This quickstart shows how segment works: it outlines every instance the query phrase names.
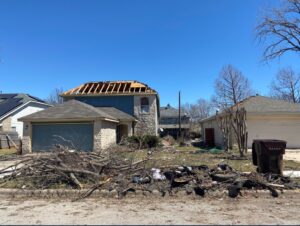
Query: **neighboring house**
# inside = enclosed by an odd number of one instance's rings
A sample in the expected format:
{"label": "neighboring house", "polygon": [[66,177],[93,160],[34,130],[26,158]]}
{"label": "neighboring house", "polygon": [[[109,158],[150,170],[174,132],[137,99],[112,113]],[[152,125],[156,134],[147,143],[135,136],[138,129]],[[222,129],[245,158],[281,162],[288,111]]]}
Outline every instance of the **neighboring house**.
{"label": "neighboring house", "polygon": [[18,121],[18,119],[24,116],[43,110],[49,107],[51,105],[46,104],[45,101],[27,94],[0,94],[0,132],[11,132],[16,131],[21,139],[23,135],[23,123]]}
{"label": "neighboring house", "polygon": [[[167,106],[163,107],[160,108],[160,118],[159,122],[160,134],[162,136],[170,135],[174,137],[175,138],[177,138],[179,134],[179,110],[175,108],[172,107],[168,104]],[[181,132],[183,136],[184,136],[188,135],[190,126],[189,121],[190,123],[190,118],[182,109],[181,112],[181,116],[180,114],[181,122]]]}
{"label": "neighboring house", "polygon": [[[248,148],[251,148],[254,139],[278,139],[287,141],[287,148],[300,148],[300,104],[290,103],[285,101],[277,100],[267,97],[256,95],[258,96],[252,96],[239,103],[239,107],[245,107],[247,114],[247,120],[246,120],[248,132]],[[210,145],[223,146],[222,139],[222,135],[217,123],[215,115],[201,121],[201,130],[203,133],[204,141]]]}
{"label": "neighboring house", "polygon": [[137,135],[148,134],[157,135],[158,129],[159,107],[159,98],[157,92],[146,85],[136,81],[114,81],[110,82],[94,82],[86,83],[78,87],[65,92],[61,95],[64,99],[64,103],[29,116],[20,119],[26,126],[24,131],[23,146],[25,152],[49,150],[56,144],[67,145],[73,149],[88,151],[104,149],[120,141],[122,137],[133,135]]}

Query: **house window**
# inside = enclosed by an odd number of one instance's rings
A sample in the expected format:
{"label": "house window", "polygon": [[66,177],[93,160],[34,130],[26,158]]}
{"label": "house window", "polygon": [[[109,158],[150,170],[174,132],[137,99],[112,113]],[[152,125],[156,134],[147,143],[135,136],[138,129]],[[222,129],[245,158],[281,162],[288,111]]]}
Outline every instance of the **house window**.
{"label": "house window", "polygon": [[147,97],[143,97],[142,99],[141,97],[141,113],[149,113],[149,99]]}

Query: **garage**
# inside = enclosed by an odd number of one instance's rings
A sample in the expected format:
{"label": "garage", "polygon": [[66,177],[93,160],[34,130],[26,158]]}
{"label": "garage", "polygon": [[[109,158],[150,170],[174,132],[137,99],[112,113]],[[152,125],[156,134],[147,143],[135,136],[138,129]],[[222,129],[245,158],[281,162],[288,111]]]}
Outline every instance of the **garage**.
{"label": "garage", "polygon": [[[247,112],[247,119],[246,121],[248,133],[248,148],[251,148],[253,140],[258,139],[277,139],[286,141],[288,149],[300,149],[300,104],[287,102],[287,101],[278,100],[271,98],[257,95],[248,98],[239,103],[239,107],[244,107]],[[214,141],[217,146],[223,146],[222,132],[219,128],[216,115],[214,115],[205,119],[201,120],[201,130],[203,131],[204,141],[208,143],[207,139],[206,129],[214,128]],[[234,144],[234,137],[232,137],[232,141]]]}
{"label": "garage", "polygon": [[296,120],[292,118],[289,119],[288,117],[284,118],[277,118],[272,119],[268,118],[260,119],[250,117],[247,121],[248,127],[248,135],[249,133],[248,142],[248,147],[251,147],[252,141],[255,139],[278,139],[287,141],[287,148],[300,148],[300,141],[299,137],[300,131],[300,119]]}
{"label": "garage", "polygon": [[77,150],[84,151],[88,152],[93,150],[93,123],[49,123],[45,124],[41,123],[37,123],[32,125],[32,152],[39,152],[48,151],[53,149],[54,145],[61,145],[71,150]]}

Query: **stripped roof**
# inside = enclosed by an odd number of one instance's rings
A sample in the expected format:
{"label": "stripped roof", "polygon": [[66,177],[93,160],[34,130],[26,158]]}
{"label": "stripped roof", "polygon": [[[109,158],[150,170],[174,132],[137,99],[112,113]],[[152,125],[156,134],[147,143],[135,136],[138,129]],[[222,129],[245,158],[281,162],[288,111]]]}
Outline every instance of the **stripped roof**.
{"label": "stripped roof", "polygon": [[35,101],[43,103],[45,103],[46,102],[36,97],[26,94],[19,93],[15,93],[13,94],[0,94],[0,117],[1,117],[18,107],[21,106],[21,105],[31,101]]}
{"label": "stripped roof", "polygon": [[65,97],[68,96],[84,96],[91,95],[89,96],[98,95],[137,95],[142,94],[140,95],[151,94],[158,94],[155,90],[151,88],[147,85],[143,83],[136,81],[105,81],[103,82],[89,82],[72,89],[61,94],[61,96]]}

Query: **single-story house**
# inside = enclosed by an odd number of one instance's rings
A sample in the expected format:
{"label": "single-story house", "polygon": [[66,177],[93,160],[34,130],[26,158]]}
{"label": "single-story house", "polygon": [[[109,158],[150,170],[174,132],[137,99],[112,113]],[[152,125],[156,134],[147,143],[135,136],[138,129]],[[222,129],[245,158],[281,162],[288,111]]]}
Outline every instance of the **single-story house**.
{"label": "single-story house", "polygon": [[[254,139],[278,139],[287,141],[287,148],[300,148],[300,104],[287,102],[286,101],[278,100],[268,97],[256,95],[245,99],[239,103],[239,107],[245,107],[247,114],[247,118],[246,120],[248,132],[248,148],[251,148]],[[220,129],[216,120],[216,114],[201,121],[201,130],[204,141],[208,144],[218,146],[223,146],[222,134]]]}
{"label": "single-story house", "polygon": [[[160,135],[163,136],[169,135],[174,137],[175,139],[178,137],[179,133],[179,110],[175,108],[168,104],[169,105],[160,108],[160,117],[159,121]],[[180,113],[181,123],[181,132],[183,136],[184,136],[188,135],[190,127],[190,118],[187,113],[183,110],[181,108],[181,115]]]}
{"label": "single-story house", "polygon": [[0,132],[17,132],[20,138],[24,137],[23,136],[23,123],[17,120],[20,118],[27,115],[49,108],[51,106],[44,101],[36,97],[26,94],[18,93],[13,94],[0,94]]}
{"label": "single-story house", "polygon": [[145,84],[135,81],[109,81],[105,82],[89,82],[61,94],[64,99],[63,103],[40,112],[21,118],[25,125],[22,146],[23,152],[49,151],[56,145],[61,145],[66,146],[70,149],[85,151],[97,151],[108,147],[121,141],[123,137],[147,134],[157,135],[158,131],[159,107],[159,100],[157,92]]}
{"label": "single-story house", "polygon": [[117,137],[117,127],[121,133],[125,133],[132,136],[132,129],[131,124],[137,120],[135,118],[113,107],[99,107],[97,108],[82,102],[75,100],[70,100],[58,105],[22,118],[19,120],[24,122],[24,133],[22,141],[22,149],[23,153],[45,151],[49,151],[56,145],[61,145],[73,150],[89,151],[105,149],[111,145],[116,143]]}

